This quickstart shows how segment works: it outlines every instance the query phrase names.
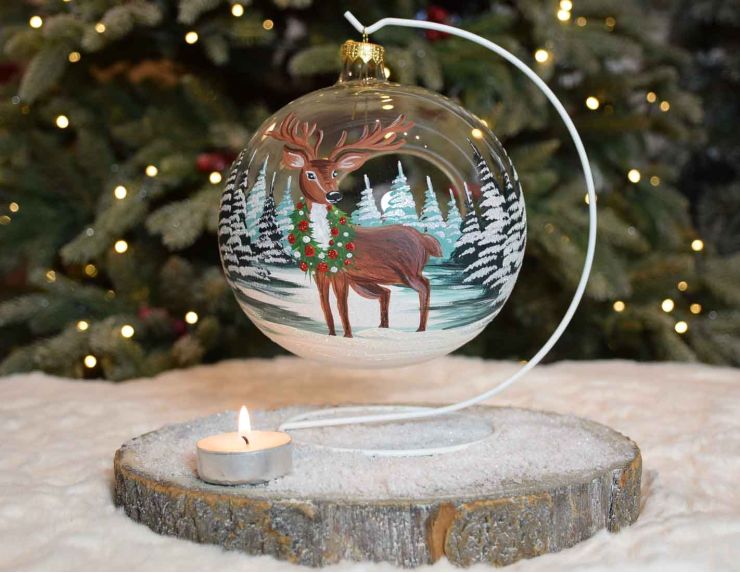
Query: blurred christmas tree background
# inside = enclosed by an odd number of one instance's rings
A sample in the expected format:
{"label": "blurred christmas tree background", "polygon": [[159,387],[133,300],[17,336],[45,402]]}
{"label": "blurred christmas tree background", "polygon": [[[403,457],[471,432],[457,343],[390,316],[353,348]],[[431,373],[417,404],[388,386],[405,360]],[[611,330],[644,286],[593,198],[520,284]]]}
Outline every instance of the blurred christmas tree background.
{"label": "blurred christmas tree background", "polygon": [[[29,0],[0,3],[0,374],[38,369],[66,376],[124,379],[231,357],[266,356],[280,352],[241,313],[220,270],[215,234],[222,181],[230,163],[265,116],[296,97],[335,82],[341,42],[355,35],[341,15],[349,8],[365,23],[386,16],[428,19],[459,25],[500,43],[536,68],[565,103],[580,130],[593,163],[599,196],[600,228],[597,260],[584,305],[550,358],[623,358],[740,364],[740,205],[738,119],[740,4],[731,1],[601,0],[442,1],[382,0],[370,3],[305,0]],[[477,46],[436,33],[386,28],[374,38],[386,47],[391,81],[416,83],[444,93],[486,120],[508,149],[521,177],[528,208],[529,242],[523,271],[508,306],[481,336],[462,349],[464,353],[501,358],[528,358],[554,329],[576,285],[586,243],[587,216],[576,156],[559,121],[523,75]]]}

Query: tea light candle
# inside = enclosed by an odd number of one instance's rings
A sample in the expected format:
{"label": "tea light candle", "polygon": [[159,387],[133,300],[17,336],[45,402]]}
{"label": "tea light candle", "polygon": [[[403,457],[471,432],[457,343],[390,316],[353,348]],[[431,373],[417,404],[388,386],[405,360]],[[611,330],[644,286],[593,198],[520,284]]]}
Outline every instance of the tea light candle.
{"label": "tea light candle", "polygon": [[292,472],[292,441],[287,433],[276,431],[252,431],[247,407],[242,406],[239,414],[238,431],[206,437],[197,442],[197,469],[200,479],[213,484],[226,485],[253,484],[262,483]]}

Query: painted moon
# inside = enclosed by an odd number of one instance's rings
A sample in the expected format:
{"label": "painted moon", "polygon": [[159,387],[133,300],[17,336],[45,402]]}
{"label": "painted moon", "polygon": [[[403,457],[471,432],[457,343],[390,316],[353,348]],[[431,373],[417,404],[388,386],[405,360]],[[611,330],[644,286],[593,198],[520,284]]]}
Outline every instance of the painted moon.
{"label": "painted moon", "polygon": [[381,197],[380,204],[381,212],[385,213],[387,210],[389,206],[392,197],[392,193],[391,192],[387,192]]}

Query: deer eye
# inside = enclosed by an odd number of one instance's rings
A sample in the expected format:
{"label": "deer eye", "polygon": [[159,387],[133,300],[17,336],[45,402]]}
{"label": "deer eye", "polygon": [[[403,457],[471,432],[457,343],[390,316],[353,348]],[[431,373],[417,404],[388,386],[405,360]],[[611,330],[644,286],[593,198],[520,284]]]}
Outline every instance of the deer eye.
{"label": "deer eye", "polygon": [[316,180],[316,176],[314,172],[312,171],[308,171],[307,170],[306,175],[309,180]]}
{"label": "deer eye", "polygon": [[332,173],[332,177],[335,178],[338,176],[338,173],[335,169]]}

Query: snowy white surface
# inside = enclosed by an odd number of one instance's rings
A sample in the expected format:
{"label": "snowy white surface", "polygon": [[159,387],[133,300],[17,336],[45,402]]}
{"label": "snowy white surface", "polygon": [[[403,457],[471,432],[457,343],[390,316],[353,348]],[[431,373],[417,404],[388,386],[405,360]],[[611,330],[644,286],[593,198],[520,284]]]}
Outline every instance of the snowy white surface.
{"label": "snowy white surface", "polygon": [[[126,440],[163,425],[237,407],[243,401],[254,407],[339,403],[445,402],[469,396],[511,373],[517,365],[460,358],[446,358],[394,371],[356,371],[332,369],[291,358],[231,363],[168,373],[152,379],[119,384],[72,381],[36,374],[0,379],[0,569],[44,569],[291,570],[299,568],[265,557],[254,557],[159,535],[132,521],[112,505],[112,453]],[[637,523],[617,534],[602,532],[571,549],[514,564],[511,570],[576,569],[737,569],[740,559],[740,371],[698,365],[654,364],[608,361],[560,364],[539,368],[498,399],[496,403],[548,410],[590,418],[626,434],[640,445],[643,457],[643,508]],[[389,570],[388,564],[344,563],[330,569]],[[444,561],[422,570],[447,570],[451,566]]]}

